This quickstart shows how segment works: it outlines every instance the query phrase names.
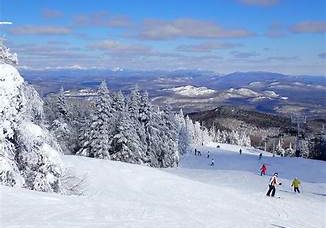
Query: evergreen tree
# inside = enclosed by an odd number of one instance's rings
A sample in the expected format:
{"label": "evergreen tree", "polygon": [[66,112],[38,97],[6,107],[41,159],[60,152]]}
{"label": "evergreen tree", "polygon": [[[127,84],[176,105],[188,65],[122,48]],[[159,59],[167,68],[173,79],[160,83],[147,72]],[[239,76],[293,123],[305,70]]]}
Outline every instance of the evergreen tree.
{"label": "evergreen tree", "polygon": [[185,154],[188,151],[191,140],[190,137],[188,130],[187,132],[186,122],[182,109],[181,109],[179,113],[175,115],[175,119],[177,124],[178,138],[178,150],[181,155]]}
{"label": "evergreen tree", "polygon": [[112,141],[111,155],[111,159],[121,161],[132,163],[141,164],[142,162],[142,151],[141,142],[138,136],[136,129],[132,127],[132,122],[126,109],[119,113],[119,118],[117,119],[117,123]]}
{"label": "evergreen tree", "polygon": [[114,93],[113,98],[112,106],[115,112],[119,112],[117,113],[124,111],[126,106],[125,102],[125,98],[122,92],[121,91],[120,89],[117,93]]}
{"label": "evergreen tree", "polygon": [[160,158],[161,166],[162,167],[170,167],[174,166],[179,159],[178,144],[178,138],[177,125],[173,114],[171,111],[170,107],[165,107],[165,108],[162,113],[162,120],[163,124],[161,134],[162,141]]}
{"label": "evergreen tree", "polygon": [[[33,190],[59,192],[61,191],[61,180],[63,165],[60,156],[60,149],[55,141],[42,124],[42,102],[40,102],[40,98],[34,90],[26,85],[16,69],[7,63],[14,65],[17,62],[4,46],[0,50],[0,112],[0,183],[11,186],[19,186],[28,188]],[[31,107],[31,105],[36,105],[39,107]]]}
{"label": "evergreen tree", "polygon": [[278,140],[278,143],[275,150],[276,154],[278,154],[284,156],[285,155],[285,151],[282,146],[281,141],[282,140]]}
{"label": "evergreen tree", "polygon": [[84,139],[83,147],[76,153],[79,155],[88,156],[97,158],[106,159],[110,159],[110,154],[111,144],[110,139],[112,139],[114,126],[115,122],[114,110],[112,106],[112,100],[109,94],[109,91],[104,80],[100,85],[98,90],[97,97],[95,104],[94,110],[91,114],[91,121],[89,133],[87,135],[88,139]]}
{"label": "evergreen tree", "polygon": [[65,96],[63,87],[61,87],[59,93],[57,97],[57,102],[58,118],[62,118],[64,120],[69,120],[70,116],[69,115],[67,103],[66,98]]}
{"label": "evergreen tree", "polygon": [[[140,112],[142,112],[142,118],[145,118],[145,114],[143,108],[149,104],[145,104],[146,99],[147,98],[143,99],[139,89],[137,85],[136,85],[134,89],[131,92],[128,102],[128,112],[130,117],[131,123],[131,124],[136,131],[139,139],[141,143],[139,144],[141,152],[140,151],[142,161],[144,162],[148,162],[147,145],[147,137],[145,127],[145,122],[141,120],[141,116]],[[143,106],[141,109],[141,105]],[[147,101],[148,103],[148,98]]]}
{"label": "evergreen tree", "polygon": [[17,54],[15,53],[11,53],[9,48],[7,48],[4,44],[4,42],[1,38],[0,43],[0,64],[7,64],[14,65],[12,66],[18,65],[18,61]]}

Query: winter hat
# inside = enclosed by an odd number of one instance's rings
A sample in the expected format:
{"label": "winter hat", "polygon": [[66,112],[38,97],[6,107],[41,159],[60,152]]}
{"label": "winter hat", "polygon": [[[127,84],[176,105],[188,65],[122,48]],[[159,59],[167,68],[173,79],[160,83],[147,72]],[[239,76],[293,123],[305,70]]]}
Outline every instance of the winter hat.
{"label": "winter hat", "polygon": [[274,176],[278,176],[278,173],[274,173]]}

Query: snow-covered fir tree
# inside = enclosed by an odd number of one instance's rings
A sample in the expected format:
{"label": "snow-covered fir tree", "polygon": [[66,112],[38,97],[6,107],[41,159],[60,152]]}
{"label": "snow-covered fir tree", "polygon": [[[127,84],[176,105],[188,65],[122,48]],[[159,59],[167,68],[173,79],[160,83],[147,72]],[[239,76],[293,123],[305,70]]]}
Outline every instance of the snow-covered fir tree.
{"label": "snow-covered fir tree", "polygon": [[95,104],[94,110],[91,114],[91,122],[89,127],[90,129],[86,139],[82,144],[84,145],[76,154],[86,156],[104,159],[110,159],[110,154],[111,144],[110,139],[112,138],[114,126],[115,121],[114,110],[112,106],[112,99],[110,95],[105,80],[100,85],[98,91],[98,95]]}
{"label": "snow-covered fir tree", "polygon": [[180,112],[175,115],[176,123],[177,123],[178,141],[178,148],[179,152],[181,155],[185,154],[189,150],[190,144],[190,132],[187,131],[186,120],[184,117],[184,115],[182,110],[181,108]]}
{"label": "snow-covered fir tree", "polygon": [[281,140],[278,140],[278,144],[276,146],[275,150],[276,154],[280,155],[285,156],[285,150],[284,150],[282,145]]}
{"label": "snow-covered fir tree", "polygon": [[132,163],[141,164],[142,162],[142,158],[141,141],[138,136],[136,129],[132,126],[132,122],[126,109],[119,112],[119,117],[116,124],[111,146],[111,159],[121,161]]}
{"label": "snow-covered fir tree", "polygon": [[0,36],[0,64],[7,64],[14,65],[18,65],[18,61],[17,54],[15,53],[11,53],[9,48],[8,48],[4,45],[4,41]]}
{"label": "snow-covered fir tree", "polygon": [[177,123],[176,123],[174,114],[171,112],[171,108],[166,106],[162,112],[162,114],[163,128],[161,133],[161,137],[163,142],[161,146],[162,146],[162,152],[160,156],[159,162],[162,162],[160,167],[172,167],[176,165],[179,160],[178,141]]}
{"label": "snow-covered fir tree", "polygon": [[59,93],[57,97],[57,108],[59,117],[60,117],[65,120],[69,120],[70,116],[69,114],[68,107],[66,99],[64,92],[64,88],[62,87],[61,86]]}
{"label": "snow-covered fir tree", "polygon": [[[63,87],[60,88],[59,94],[53,97],[53,101],[49,104],[53,107],[46,107],[52,109],[52,112],[47,112],[48,116],[47,120],[48,120],[50,127],[51,132],[56,138],[65,154],[72,154],[77,147],[78,143],[78,130],[76,127],[76,123],[72,117],[72,110],[68,103],[64,93]],[[48,103],[45,104],[48,105]]]}
{"label": "snow-covered fir tree", "polygon": [[120,89],[118,92],[113,94],[113,99],[112,106],[115,112],[120,112],[125,111],[126,103],[125,98],[122,92],[121,91]]}
{"label": "snow-covered fir tree", "polygon": [[128,108],[128,112],[130,116],[131,124],[136,130],[138,137],[140,141],[139,148],[142,151],[136,152],[140,154],[141,154],[142,158],[143,161],[147,161],[146,153],[147,149],[147,137],[145,129],[146,119],[145,107],[148,105],[146,103],[145,105],[146,99],[142,98],[142,95],[137,85],[136,85],[134,89],[132,90],[127,103]]}
{"label": "snow-covered fir tree", "polygon": [[17,60],[16,55],[10,54],[7,48],[2,45],[0,51],[1,60],[0,67],[0,169],[0,183],[11,186],[16,186],[25,187],[33,190],[61,192],[61,179],[63,167],[60,155],[60,148],[51,135],[43,126],[42,103],[36,91],[31,87],[26,85],[23,79],[15,68],[9,64],[17,65]]}

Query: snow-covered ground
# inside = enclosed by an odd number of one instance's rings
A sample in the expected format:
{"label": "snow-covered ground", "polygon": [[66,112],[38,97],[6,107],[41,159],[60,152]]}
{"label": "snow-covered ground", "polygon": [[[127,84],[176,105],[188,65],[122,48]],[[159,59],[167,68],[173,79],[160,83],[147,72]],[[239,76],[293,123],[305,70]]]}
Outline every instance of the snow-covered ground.
{"label": "snow-covered ground", "polygon": [[[264,153],[262,160],[258,160],[259,150],[242,148],[242,155],[238,154],[239,146],[223,145],[218,150],[215,143],[203,147],[197,147],[202,153],[202,157],[189,153],[182,158],[179,168],[163,169],[157,169],[124,163],[73,156],[64,156],[65,165],[72,168],[80,176],[86,176],[87,183],[84,187],[84,196],[71,196],[31,191],[23,189],[0,186],[0,227],[70,227],[201,227],[282,227],[293,228],[314,227],[318,228],[326,226],[326,162],[294,158],[271,157],[270,153]],[[283,184],[277,188],[277,197],[271,198],[265,196],[269,175],[277,171]],[[302,182],[302,194],[295,194],[291,191],[290,180],[297,176]],[[262,162],[268,165],[268,176],[261,177],[257,172]],[[215,159],[215,167],[210,167],[211,157]],[[210,158],[207,158],[207,151],[210,151]]]}
{"label": "snow-covered ground", "polygon": [[176,88],[167,89],[165,90],[172,91],[176,94],[188,97],[204,96],[209,95],[216,93],[216,91],[212,89],[210,89],[206,87],[197,87],[190,85],[186,85],[188,86],[174,87]]}

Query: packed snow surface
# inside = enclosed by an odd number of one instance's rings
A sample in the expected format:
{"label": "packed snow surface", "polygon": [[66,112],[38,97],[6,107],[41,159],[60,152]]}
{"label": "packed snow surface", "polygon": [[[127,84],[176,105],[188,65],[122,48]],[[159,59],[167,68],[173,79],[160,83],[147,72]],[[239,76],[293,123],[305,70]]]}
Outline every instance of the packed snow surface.
{"label": "packed snow surface", "polygon": [[[179,168],[158,169],[118,162],[75,156],[64,156],[65,164],[81,177],[85,177],[86,183],[83,187],[83,196],[71,196],[31,191],[25,189],[0,186],[0,227],[70,227],[201,227],[251,227],[255,227],[320,228],[326,225],[325,215],[326,181],[326,163],[322,161],[310,160],[299,158],[272,157],[269,153],[263,153],[263,159],[258,161],[258,155],[261,151],[248,148],[242,148],[242,156],[238,152],[241,147],[226,145],[217,148],[215,143],[202,147],[196,147],[202,152],[202,156],[194,156],[192,151],[182,157]],[[278,172],[280,180],[283,184],[278,187],[275,198],[265,196],[269,179],[273,172]],[[290,184],[293,177],[298,177],[302,184],[302,194],[293,194]],[[259,168],[263,163],[267,164],[267,176],[259,176]],[[215,166],[210,166],[212,157],[215,161]],[[210,158],[207,158],[207,151],[210,151]]]}

